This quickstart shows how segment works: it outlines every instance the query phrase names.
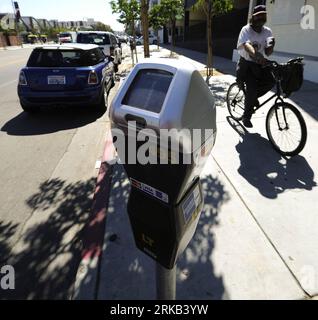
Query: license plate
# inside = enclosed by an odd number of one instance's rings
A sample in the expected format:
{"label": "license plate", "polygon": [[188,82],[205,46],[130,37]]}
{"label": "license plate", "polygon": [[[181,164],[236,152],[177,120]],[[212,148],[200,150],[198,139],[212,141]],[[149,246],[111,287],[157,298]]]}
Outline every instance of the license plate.
{"label": "license plate", "polygon": [[65,76],[48,76],[48,84],[51,85],[64,85],[66,82]]}

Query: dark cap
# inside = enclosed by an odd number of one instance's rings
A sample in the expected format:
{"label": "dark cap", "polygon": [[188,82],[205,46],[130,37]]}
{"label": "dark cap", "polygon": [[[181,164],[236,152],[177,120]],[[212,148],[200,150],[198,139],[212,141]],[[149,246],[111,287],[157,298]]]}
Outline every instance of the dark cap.
{"label": "dark cap", "polygon": [[255,16],[261,14],[267,14],[266,7],[265,5],[257,5],[259,6],[255,6],[253,10],[253,16]]}

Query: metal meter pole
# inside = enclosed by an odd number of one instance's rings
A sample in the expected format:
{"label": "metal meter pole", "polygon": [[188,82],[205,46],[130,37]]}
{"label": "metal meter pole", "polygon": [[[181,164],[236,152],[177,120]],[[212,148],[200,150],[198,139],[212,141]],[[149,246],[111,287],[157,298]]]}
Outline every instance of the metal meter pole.
{"label": "metal meter pole", "polygon": [[156,263],[156,276],[157,296],[157,300],[175,300],[176,298],[176,264],[172,270],[167,269],[162,266],[158,263]]}

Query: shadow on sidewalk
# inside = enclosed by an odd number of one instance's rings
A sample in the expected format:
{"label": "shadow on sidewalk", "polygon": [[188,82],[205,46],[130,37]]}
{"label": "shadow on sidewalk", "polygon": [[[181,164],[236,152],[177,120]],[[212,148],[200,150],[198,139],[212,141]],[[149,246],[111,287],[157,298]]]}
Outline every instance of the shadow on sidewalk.
{"label": "shadow on sidewalk", "polygon": [[210,88],[215,100],[215,103],[216,107],[227,108],[226,101],[227,96],[227,92],[230,86],[235,80],[233,79],[226,79],[218,77],[213,77],[210,81],[211,85]]}
{"label": "shadow on sidewalk", "polygon": [[195,235],[187,248],[178,261],[178,266],[177,299],[194,299],[211,299],[215,300],[230,299],[225,289],[222,277],[215,274],[212,259],[213,250],[215,246],[215,242],[214,229],[219,225],[218,217],[219,211],[224,203],[230,200],[229,194],[225,191],[222,183],[216,177],[208,176],[201,180],[203,189],[205,205],[201,215]]}
{"label": "shadow on sidewalk", "polygon": [[316,83],[309,81],[304,81],[302,88],[298,91],[293,93],[291,97],[290,98],[293,102],[297,103],[298,106],[306,112],[317,121],[318,119],[318,110],[317,106],[318,94],[318,83]]}
{"label": "shadow on sidewalk", "polygon": [[[106,249],[103,256],[99,292],[98,298],[107,300],[120,299],[155,299],[155,262],[136,248],[133,237],[126,208],[128,200],[130,189],[126,174],[121,165],[114,165],[113,172],[112,191],[109,203],[105,242]],[[177,299],[221,299],[226,296],[222,277],[215,275],[211,256],[214,246],[214,235],[213,228],[218,225],[217,215],[221,206],[229,197],[219,180],[210,176],[202,181],[206,204],[203,211],[194,237],[183,255],[179,258],[177,278]]]}
{"label": "shadow on sidewalk", "polygon": [[238,172],[266,198],[275,199],[286,190],[299,189],[311,191],[317,184],[314,180],[314,172],[304,157],[298,155],[290,159],[285,159],[273,149],[269,141],[257,133],[250,133],[238,122],[227,116],[228,123],[242,138],[236,147],[241,163]]}
{"label": "shadow on sidewalk", "polygon": [[11,222],[8,222],[0,221],[0,269],[3,264],[9,257],[11,249],[10,247],[10,243],[18,228],[18,224],[15,224]]}
{"label": "shadow on sidewalk", "polygon": [[[27,201],[28,206],[33,209],[33,224],[25,229],[17,241],[17,246],[13,248],[9,243],[10,239],[17,230],[17,226],[7,223],[0,222],[0,265],[8,264],[13,266],[15,270],[15,291],[0,291],[0,299],[20,299],[69,299],[72,292],[81,253],[81,231],[87,221],[92,203],[91,197],[97,181],[93,178],[86,181],[80,181],[73,183],[68,183],[60,179],[49,180],[40,185],[37,193],[30,197]],[[52,210],[48,216],[47,212],[48,209]]]}
{"label": "shadow on sidewalk", "polygon": [[81,127],[93,122],[94,122],[104,114],[90,109],[70,107],[71,108],[61,108],[42,110],[38,113],[33,115],[30,115],[24,112],[21,113],[10,120],[1,128],[1,131],[5,132],[9,135],[18,136],[22,136],[39,135],[51,133],[69,129],[73,129]]}

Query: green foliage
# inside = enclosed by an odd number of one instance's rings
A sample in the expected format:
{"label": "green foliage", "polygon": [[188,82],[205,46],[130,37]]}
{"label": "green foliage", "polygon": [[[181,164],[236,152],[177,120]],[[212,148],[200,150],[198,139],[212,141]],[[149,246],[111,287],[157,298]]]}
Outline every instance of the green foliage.
{"label": "green foliage", "polygon": [[207,16],[214,16],[226,13],[232,10],[234,4],[234,0],[199,0],[194,6],[194,8],[199,8],[199,7],[203,8],[204,11]]}
{"label": "green foliage", "polygon": [[97,31],[104,31],[113,32],[112,28],[110,26],[100,22],[98,22],[94,28]]}
{"label": "green foliage", "polygon": [[162,28],[166,24],[166,20],[165,19],[162,15],[162,11],[161,13],[162,7],[159,5],[154,5],[151,9],[149,15],[149,25],[156,31]]}
{"label": "green foliage", "polygon": [[58,29],[59,28],[50,28],[48,29],[46,34],[47,34],[49,39],[55,39],[57,38],[57,34],[61,32],[63,32]]}
{"label": "green foliage", "polygon": [[126,27],[129,26],[135,21],[140,19],[140,5],[139,1],[135,0],[113,0],[110,2],[111,6],[112,12],[115,13],[119,14],[117,21],[125,25]]}
{"label": "green foliage", "polygon": [[[58,28],[49,28],[45,30],[42,30],[44,33],[45,34],[47,35],[49,39],[57,39],[57,35],[60,33],[70,31],[69,29],[61,27],[56,27]],[[36,32],[34,33],[32,34],[34,34],[38,33]]]}
{"label": "green foliage", "polygon": [[162,0],[158,6],[159,6],[159,13],[164,22],[166,23],[170,22],[171,23],[177,20],[182,18],[184,13],[184,2],[181,0]]}

